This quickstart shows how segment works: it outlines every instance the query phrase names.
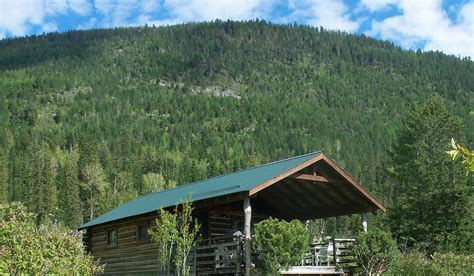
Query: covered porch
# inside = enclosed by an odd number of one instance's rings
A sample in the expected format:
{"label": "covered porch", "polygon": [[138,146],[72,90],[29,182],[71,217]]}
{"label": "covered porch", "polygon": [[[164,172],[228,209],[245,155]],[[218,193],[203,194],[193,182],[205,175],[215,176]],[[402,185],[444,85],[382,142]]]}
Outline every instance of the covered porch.
{"label": "covered porch", "polygon": [[[191,272],[195,275],[205,275],[234,273],[249,275],[253,265],[252,260],[251,244],[253,229],[253,225],[269,217],[287,220],[297,219],[302,221],[356,214],[360,214],[360,222],[364,230],[367,231],[367,213],[379,210],[385,211],[384,206],[342,169],[336,165],[333,161],[321,153],[320,155],[262,183],[245,192],[230,194],[220,197],[195,202],[196,215],[202,222],[202,236],[206,238],[199,244],[191,254]],[[347,272],[355,265],[351,249],[356,241],[350,237],[333,237],[330,241],[308,244],[308,251],[302,258],[300,264],[282,272],[282,274],[304,275],[319,274],[339,274]]]}

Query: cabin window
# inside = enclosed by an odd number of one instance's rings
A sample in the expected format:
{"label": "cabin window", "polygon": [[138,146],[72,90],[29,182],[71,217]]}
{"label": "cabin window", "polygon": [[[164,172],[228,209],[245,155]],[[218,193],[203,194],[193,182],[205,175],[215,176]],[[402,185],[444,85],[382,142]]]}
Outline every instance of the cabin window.
{"label": "cabin window", "polygon": [[118,236],[117,231],[118,230],[115,229],[107,231],[107,246],[109,247],[113,247],[117,246]]}
{"label": "cabin window", "polygon": [[137,228],[137,241],[147,241],[148,239],[148,226],[144,224],[145,225],[138,225]]}

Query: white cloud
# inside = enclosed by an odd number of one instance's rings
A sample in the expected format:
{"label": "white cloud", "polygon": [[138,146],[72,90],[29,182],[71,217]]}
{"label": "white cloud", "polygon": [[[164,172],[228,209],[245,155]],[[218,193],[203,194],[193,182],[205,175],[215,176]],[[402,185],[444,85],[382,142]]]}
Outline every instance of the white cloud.
{"label": "white cloud", "polygon": [[0,32],[6,34],[15,36],[19,36],[27,34],[32,26],[36,26],[45,31],[48,30],[57,30],[57,25],[54,29],[54,24],[49,17],[53,17],[58,15],[65,14],[70,10],[81,15],[85,15],[87,14],[85,9],[80,7],[82,2],[83,7],[88,0],[71,0],[69,4],[66,0],[57,0],[53,1],[41,0],[0,0]]}
{"label": "white cloud", "polygon": [[92,4],[88,1],[90,0],[68,0],[68,2],[67,2],[70,9],[72,10],[76,13],[82,16],[85,16],[90,14],[92,10]]}
{"label": "white cloud", "polygon": [[113,27],[122,26],[133,25],[131,16],[135,12],[140,8],[140,1],[136,0],[118,1],[120,0],[96,0],[94,4],[97,11],[102,14],[103,18],[99,24],[104,27]]}
{"label": "white cloud", "polygon": [[471,1],[471,2],[463,6],[461,10],[460,15],[459,21],[463,23],[465,27],[470,33],[474,35],[474,1]]}
{"label": "white cloud", "polygon": [[94,8],[104,16],[99,24],[106,27],[125,26],[132,26],[148,24],[151,25],[169,25],[187,22],[206,21],[217,19],[247,20],[265,16],[268,8],[271,2],[264,0],[178,0],[166,0],[161,3],[157,0],[140,1],[134,0],[125,1],[111,0],[95,0]]}
{"label": "white cloud", "polygon": [[[44,4],[45,13],[49,15],[53,15],[58,13],[60,14],[64,14],[67,12],[68,8],[68,4],[66,0],[56,0],[54,1],[49,1]],[[37,3],[42,2],[40,1],[36,1]]]}
{"label": "white cloud", "polygon": [[17,36],[26,34],[29,24],[41,24],[45,15],[45,8],[43,2],[31,0],[2,0],[0,3],[0,31],[13,34],[13,35]]}
{"label": "white cloud", "polygon": [[147,13],[153,12],[159,10],[160,6],[160,2],[157,0],[145,0],[140,3],[141,4],[141,8],[142,12],[146,14]]}
{"label": "white cloud", "polygon": [[443,9],[442,4],[440,0],[427,0],[421,1],[401,0],[398,6],[402,10],[402,15],[393,16],[380,21],[372,21],[372,29],[369,34],[400,43],[404,48],[414,48],[424,42],[424,50],[441,50],[449,54],[474,57],[474,2],[472,1],[461,8],[460,17],[457,23],[453,23]]}
{"label": "white cloud", "polygon": [[330,1],[320,0],[303,0],[299,1],[295,0],[291,0],[288,7],[294,11],[282,21],[285,22],[293,22],[298,20],[302,20],[307,24],[318,27],[318,26],[322,26],[326,28],[351,32],[356,31],[360,25],[360,20],[352,20],[350,14],[350,10],[342,0],[334,0]]}
{"label": "white cloud", "polygon": [[361,0],[360,3],[360,5],[372,12],[382,10],[392,5],[394,5],[398,3],[400,1],[396,0]]}
{"label": "white cloud", "polygon": [[253,0],[193,0],[167,0],[163,3],[163,7],[169,10],[173,17],[185,22],[192,21],[207,21],[217,19],[223,19],[240,20],[253,19],[264,16],[260,9],[264,7],[263,1]]}
{"label": "white cloud", "polygon": [[47,22],[41,25],[41,28],[42,32],[48,33],[49,32],[57,31],[58,29],[57,23],[53,21],[49,22]]}
{"label": "white cloud", "polygon": [[86,23],[80,24],[77,28],[82,30],[86,29],[90,29],[96,26],[97,22],[97,18],[96,17],[92,17],[88,19]]}

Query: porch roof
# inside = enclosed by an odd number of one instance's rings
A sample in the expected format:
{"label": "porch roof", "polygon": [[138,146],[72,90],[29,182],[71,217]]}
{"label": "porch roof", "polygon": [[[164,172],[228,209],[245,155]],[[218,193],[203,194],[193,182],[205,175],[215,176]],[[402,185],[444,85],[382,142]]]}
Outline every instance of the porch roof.
{"label": "porch roof", "polygon": [[[330,180],[322,176],[316,176],[316,170],[313,176],[305,173],[298,176],[294,176],[299,172],[306,170],[317,162],[321,161],[330,166],[345,183],[358,200],[365,202],[363,210],[371,210],[380,209],[385,211],[385,207],[351,177],[320,151],[277,161],[232,173],[219,176],[179,186],[175,188],[142,196],[128,202],[80,226],[79,229],[87,228],[92,226],[153,212],[160,208],[166,208],[178,204],[185,199],[191,194],[191,201],[198,201],[225,196],[232,194],[240,194],[244,193],[250,196],[255,195],[263,190],[271,192],[274,189],[266,189],[277,183],[282,183],[291,176],[293,178],[298,181],[322,182]],[[262,193],[262,198],[267,198],[266,193]],[[350,210],[346,210],[345,213],[350,212]]]}
{"label": "porch roof", "polygon": [[80,229],[121,219],[155,211],[160,208],[164,208],[176,205],[181,201],[185,199],[191,194],[192,201],[202,200],[240,192],[248,191],[262,183],[291,169],[321,154],[321,152],[310,153],[246,169],[233,173],[223,175],[179,186],[175,188],[138,197],[80,226]]}

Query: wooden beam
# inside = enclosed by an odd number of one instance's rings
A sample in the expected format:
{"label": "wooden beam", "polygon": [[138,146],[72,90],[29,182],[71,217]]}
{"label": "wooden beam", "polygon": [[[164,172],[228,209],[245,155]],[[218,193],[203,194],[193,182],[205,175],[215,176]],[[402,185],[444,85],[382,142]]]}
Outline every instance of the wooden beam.
{"label": "wooden beam", "polygon": [[258,185],[250,190],[249,193],[250,196],[255,194],[260,191],[270,186],[291,175],[309,166],[322,159],[324,155],[321,152],[314,157],[296,166],[282,174],[274,177]]}
{"label": "wooden beam", "polygon": [[[219,208],[219,210],[215,210],[209,211],[213,213],[211,214],[224,215],[228,215],[238,217],[243,217],[246,215],[240,211],[228,209],[226,208]],[[265,213],[256,213],[253,209],[252,211],[252,218],[261,218],[265,219],[269,217],[270,217],[270,215]]]}
{"label": "wooden beam", "polygon": [[221,196],[202,200],[192,202],[193,206],[198,210],[202,208],[206,208],[211,207],[218,205],[222,205],[240,201],[246,197],[248,193],[244,192],[238,192],[240,193],[235,193]]}
{"label": "wooden beam", "polygon": [[298,180],[309,181],[318,182],[329,183],[330,181],[329,179],[323,176],[308,174],[300,173],[296,173],[291,176],[291,177]]}

